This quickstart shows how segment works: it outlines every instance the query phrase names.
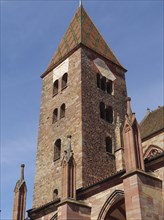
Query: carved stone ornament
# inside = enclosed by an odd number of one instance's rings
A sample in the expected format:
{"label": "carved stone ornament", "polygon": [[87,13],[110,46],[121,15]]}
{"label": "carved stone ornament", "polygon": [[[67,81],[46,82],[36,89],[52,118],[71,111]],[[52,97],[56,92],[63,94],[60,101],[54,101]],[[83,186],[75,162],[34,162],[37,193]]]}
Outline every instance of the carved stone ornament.
{"label": "carved stone ornament", "polygon": [[153,158],[153,157],[158,155],[164,152],[160,147],[151,145],[152,146],[149,146],[144,155],[144,159],[149,158],[147,159]]}
{"label": "carved stone ornament", "polygon": [[131,129],[129,125],[126,125],[124,129],[125,133],[129,132]]}

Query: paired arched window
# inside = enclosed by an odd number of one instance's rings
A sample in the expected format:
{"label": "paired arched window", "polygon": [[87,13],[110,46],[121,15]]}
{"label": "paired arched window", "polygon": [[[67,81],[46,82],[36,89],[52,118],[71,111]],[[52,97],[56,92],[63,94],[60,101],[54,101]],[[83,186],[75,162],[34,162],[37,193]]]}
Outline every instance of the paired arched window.
{"label": "paired arched window", "polygon": [[58,80],[56,80],[53,84],[53,96],[57,95],[58,93],[58,83],[59,85]]}
{"label": "paired arched window", "polygon": [[66,72],[62,77],[62,83],[61,88],[62,90],[67,87],[68,74]]}
{"label": "paired arched window", "polygon": [[[60,119],[65,117],[65,113],[66,105],[63,103],[60,108],[60,113],[59,111],[60,115]],[[58,120],[58,109],[57,108],[55,109],[54,110],[53,112],[52,123],[56,123]]]}
{"label": "paired arched window", "polygon": [[98,73],[97,74],[97,87],[104,91],[105,91],[109,94],[112,94],[113,92],[113,81],[112,80],[108,80],[106,77],[102,76]]}
{"label": "paired arched window", "polygon": [[112,148],[112,144],[113,146],[112,142],[112,138],[110,137],[106,137],[106,152],[111,153],[113,153]]}
{"label": "paired arched window", "polygon": [[100,117],[110,123],[113,123],[113,108],[110,106],[106,107],[104,103],[102,102],[100,102]]}
{"label": "paired arched window", "polygon": [[59,199],[58,198],[58,189],[55,189],[53,192],[53,200]]}
{"label": "paired arched window", "polygon": [[62,104],[60,108],[60,119],[64,117],[65,117],[65,104]]}
{"label": "paired arched window", "polygon": [[54,81],[53,86],[53,96],[57,95],[59,91],[59,80],[62,80],[60,81],[61,83],[61,90],[65,89],[67,86],[68,77],[68,73],[65,73],[62,77],[61,79],[58,79]]}
{"label": "paired arched window", "polygon": [[57,122],[58,118],[58,109],[56,108],[53,112],[53,116],[52,123],[53,123]]}
{"label": "paired arched window", "polygon": [[55,142],[54,147],[54,161],[58,160],[59,158],[60,160],[61,152],[61,139],[57,139]]}

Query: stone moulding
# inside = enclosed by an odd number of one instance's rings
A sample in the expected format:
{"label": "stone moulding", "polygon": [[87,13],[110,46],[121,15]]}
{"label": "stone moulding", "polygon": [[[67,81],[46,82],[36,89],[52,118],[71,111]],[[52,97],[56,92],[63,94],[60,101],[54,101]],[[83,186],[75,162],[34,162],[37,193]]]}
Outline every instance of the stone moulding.
{"label": "stone moulding", "polygon": [[104,220],[107,213],[111,206],[112,206],[121,199],[125,198],[124,197],[124,192],[121,190],[115,190],[108,198],[104,204],[98,216],[97,220]]}

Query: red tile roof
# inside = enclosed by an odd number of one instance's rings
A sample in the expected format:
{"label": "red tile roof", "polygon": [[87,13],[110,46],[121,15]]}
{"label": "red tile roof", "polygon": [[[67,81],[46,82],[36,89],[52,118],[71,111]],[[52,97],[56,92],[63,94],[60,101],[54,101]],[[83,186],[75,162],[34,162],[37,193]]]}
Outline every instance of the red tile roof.
{"label": "red tile roof", "polygon": [[164,129],[164,106],[163,106],[147,114],[147,116],[142,120],[140,124],[141,130],[141,135],[142,139],[143,139],[150,136],[151,135],[152,135],[161,130]]}
{"label": "red tile roof", "polygon": [[84,9],[82,5],[78,8],[78,9],[71,22],[65,34],[60,43],[58,48],[55,53],[46,71],[46,72],[53,68],[53,66],[61,61],[68,54],[80,44],[80,43],[93,50],[119,66],[123,68],[122,66],[109,47],[97,29]]}

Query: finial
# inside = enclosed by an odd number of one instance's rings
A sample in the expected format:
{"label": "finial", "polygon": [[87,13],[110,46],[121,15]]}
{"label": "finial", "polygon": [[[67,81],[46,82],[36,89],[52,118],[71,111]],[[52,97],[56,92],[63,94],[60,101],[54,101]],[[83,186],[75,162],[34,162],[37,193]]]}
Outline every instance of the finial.
{"label": "finial", "polygon": [[79,0],[79,8],[82,4],[82,0]]}
{"label": "finial", "polygon": [[24,180],[24,169],[25,165],[23,164],[21,164],[21,175],[20,180]]}
{"label": "finial", "polygon": [[147,110],[147,115],[151,113],[151,111],[148,107]]}
{"label": "finial", "polygon": [[131,98],[129,97],[126,98],[127,104],[127,114],[128,116],[132,115],[131,105],[130,104]]}

